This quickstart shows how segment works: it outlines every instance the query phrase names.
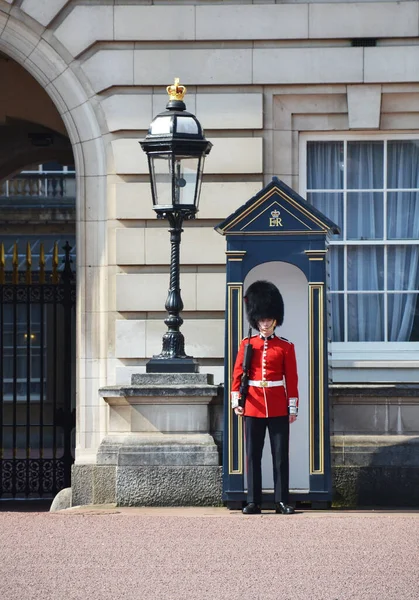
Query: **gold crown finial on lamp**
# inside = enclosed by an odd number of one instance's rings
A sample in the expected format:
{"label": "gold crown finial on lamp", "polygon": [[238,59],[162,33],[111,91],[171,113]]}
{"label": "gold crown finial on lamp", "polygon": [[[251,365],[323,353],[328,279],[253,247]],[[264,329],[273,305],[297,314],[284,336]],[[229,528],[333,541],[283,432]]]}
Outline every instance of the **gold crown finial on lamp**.
{"label": "gold crown finial on lamp", "polygon": [[179,84],[179,78],[175,78],[174,82],[171,86],[167,86],[166,90],[170,98],[170,100],[183,101],[183,99],[187,91],[186,87],[182,85]]}

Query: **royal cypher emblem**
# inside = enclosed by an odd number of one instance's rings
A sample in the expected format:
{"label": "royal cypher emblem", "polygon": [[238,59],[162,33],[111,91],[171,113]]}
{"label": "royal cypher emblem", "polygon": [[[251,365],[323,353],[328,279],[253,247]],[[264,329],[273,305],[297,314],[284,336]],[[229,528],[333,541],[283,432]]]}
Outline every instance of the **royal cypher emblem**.
{"label": "royal cypher emblem", "polygon": [[271,217],[269,220],[269,226],[272,227],[283,227],[282,223],[282,219],[280,216],[280,211],[276,209],[272,211],[271,212]]}

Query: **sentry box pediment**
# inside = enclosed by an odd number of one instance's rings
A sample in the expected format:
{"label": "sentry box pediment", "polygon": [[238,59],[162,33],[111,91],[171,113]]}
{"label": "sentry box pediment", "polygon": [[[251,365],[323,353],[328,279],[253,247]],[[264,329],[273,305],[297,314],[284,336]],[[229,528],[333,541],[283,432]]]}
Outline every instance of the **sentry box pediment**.
{"label": "sentry box pediment", "polygon": [[218,232],[225,235],[273,235],[277,236],[302,235],[325,235],[329,233],[339,233],[339,228],[331,221],[278,178],[274,177],[270,183],[215,228]]}

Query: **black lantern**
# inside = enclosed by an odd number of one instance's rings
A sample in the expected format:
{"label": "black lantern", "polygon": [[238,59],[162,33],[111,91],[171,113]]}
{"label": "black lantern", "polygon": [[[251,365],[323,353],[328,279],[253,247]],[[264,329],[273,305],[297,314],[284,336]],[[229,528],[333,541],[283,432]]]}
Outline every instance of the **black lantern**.
{"label": "black lantern", "polygon": [[146,138],[140,142],[142,148],[147,155],[148,159],[153,205],[159,219],[167,218],[170,224],[171,258],[169,291],[165,307],[169,314],[165,320],[168,330],[163,337],[163,345],[161,354],[152,358],[147,365],[147,372],[195,372],[199,369],[195,360],[185,354],[183,336],[179,329],[183,322],[179,314],[183,308],[179,284],[179,253],[183,220],[195,218],[198,208],[205,157],[211,150],[212,144],[206,140],[201,125],[195,116],[187,111],[183,99],[187,89],[176,78],[174,85],[166,87],[170,98],[165,111],[156,116],[151,124]]}

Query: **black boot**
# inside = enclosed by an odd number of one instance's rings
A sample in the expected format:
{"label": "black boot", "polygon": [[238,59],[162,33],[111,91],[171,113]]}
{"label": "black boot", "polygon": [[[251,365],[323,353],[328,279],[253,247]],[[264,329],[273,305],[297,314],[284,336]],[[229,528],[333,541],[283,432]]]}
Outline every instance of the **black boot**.
{"label": "black boot", "polygon": [[275,504],[276,510],[276,514],[281,514],[286,515],[293,514],[295,513],[295,509],[293,507],[282,502],[280,502]]}
{"label": "black boot", "polygon": [[242,509],[242,513],[245,514],[252,515],[257,514],[261,514],[261,506],[255,503],[249,503]]}

